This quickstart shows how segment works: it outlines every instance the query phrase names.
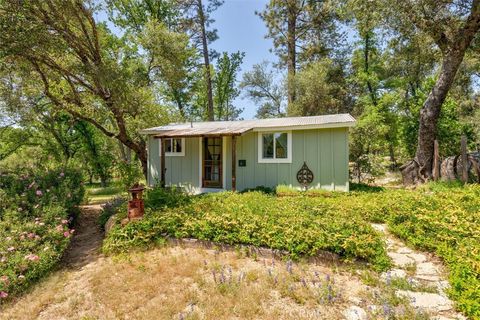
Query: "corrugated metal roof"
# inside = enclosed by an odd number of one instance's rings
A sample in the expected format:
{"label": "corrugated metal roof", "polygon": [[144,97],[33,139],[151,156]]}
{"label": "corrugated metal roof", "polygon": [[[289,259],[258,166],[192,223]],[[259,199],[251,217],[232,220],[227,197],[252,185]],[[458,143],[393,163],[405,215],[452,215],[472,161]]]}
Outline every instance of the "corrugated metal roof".
{"label": "corrugated metal roof", "polygon": [[350,127],[355,125],[356,121],[350,114],[337,114],[333,115],[328,115],[305,117],[294,117],[282,118],[262,119],[248,120],[226,121],[200,122],[170,124],[165,126],[149,128],[141,131],[142,134],[153,134],[157,136],[170,137],[178,137],[216,135],[238,135],[251,130],[274,128],[283,128],[288,127],[292,129],[296,127],[301,128],[307,127],[312,128],[343,127]]}

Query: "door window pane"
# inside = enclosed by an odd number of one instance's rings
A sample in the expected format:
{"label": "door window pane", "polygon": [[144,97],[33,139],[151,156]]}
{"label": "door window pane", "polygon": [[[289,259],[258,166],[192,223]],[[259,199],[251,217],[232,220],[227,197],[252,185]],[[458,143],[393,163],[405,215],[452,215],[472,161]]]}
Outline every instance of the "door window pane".
{"label": "door window pane", "polygon": [[287,157],[288,152],[287,147],[287,133],[275,133],[275,158],[277,158],[286,159]]}
{"label": "door window pane", "polygon": [[165,152],[169,153],[172,152],[172,140],[170,139],[166,139],[165,142]]}
{"label": "door window pane", "polygon": [[263,158],[268,158],[273,159],[274,157],[274,135],[272,134],[263,134]]}
{"label": "door window pane", "polygon": [[182,151],[182,139],[173,139],[174,141],[174,148],[173,152],[181,153]]}

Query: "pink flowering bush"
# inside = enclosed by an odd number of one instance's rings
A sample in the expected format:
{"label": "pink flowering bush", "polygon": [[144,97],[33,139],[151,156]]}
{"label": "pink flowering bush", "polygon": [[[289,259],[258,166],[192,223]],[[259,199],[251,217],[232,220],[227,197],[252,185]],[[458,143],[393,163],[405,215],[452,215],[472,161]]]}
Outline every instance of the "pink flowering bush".
{"label": "pink flowering bush", "polygon": [[84,191],[81,181],[81,175],[72,170],[53,170],[49,172],[42,172],[18,174],[0,174],[0,303],[20,293],[33,283],[48,273],[59,261],[70,241],[73,231],[70,227],[72,217],[83,198]]}
{"label": "pink flowering bush", "polygon": [[82,184],[83,177],[80,171],[71,169],[65,170],[60,169],[43,172],[28,172],[20,174],[15,173],[3,174],[0,175],[0,217],[5,209],[15,209],[20,216],[27,217],[33,217],[37,216],[42,207],[50,205],[59,205],[66,209],[69,214],[74,214],[78,205],[82,202],[84,196],[85,190]]}
{"label": "pink flowering bush", "polygon": [[[66,218],[67,214],[64,208],[58,206],[54,207],[43,207],[43,216],[28,220],[22,220],[12,217],[13,213],[8,211],[4,213],[4,218],[9,218],[0,220],[0,239],[4,239],[0,244],[0,303],[7,298],[19,293],[29,286],[32,283],[49,272],[58,262],[69,243],[72,230],[70,230],[67,224],[62,224],[62,220]],[[68,237],[64,236],[68,233]]]}

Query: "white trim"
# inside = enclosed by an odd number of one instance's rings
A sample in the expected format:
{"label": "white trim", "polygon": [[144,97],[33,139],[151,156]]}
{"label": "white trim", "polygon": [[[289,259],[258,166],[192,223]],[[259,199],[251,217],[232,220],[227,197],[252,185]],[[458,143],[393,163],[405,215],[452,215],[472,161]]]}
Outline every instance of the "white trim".
{"label": "white trim", "polygon": [[252,131],[257,132],[261,132],[284,131],[301,130],[316,129],[338,128],[353,127],[357,124],[354,122],[344,122],[340,123],[317,124],[305,125],[299,125],[271,127],[261,127],[253,128]]}
{"label": "white trim", "polygon": [[227,138],[228,137],[224,136],[222,138],[222,189],[226,189],[226,172],[225,167],[226,169],[227,155],[227,151],[226,153],[227,147]]}
{"label": "white trim", "polygon": [[[185,138],[181,138],[181,145],[182,151],[180,152],[165,152],[165,156],[169,157],[182,156],[182,157],[185,156]],[[161,157],[162,139],[158,139],[159,141],[159,153]],[[169,140],[178,139],[180,138],[164,138],[165,140]]]}
{"label": "white trim", "polygon": [[[292,163],[292,131],[281,130],[279,131],[272,131],[258,132],[258,163]],[[276,159],[278,158],[267,159],[263,158],[263,142],[262,135],[267,133],[287,133],[287,158],[282,158]]]}

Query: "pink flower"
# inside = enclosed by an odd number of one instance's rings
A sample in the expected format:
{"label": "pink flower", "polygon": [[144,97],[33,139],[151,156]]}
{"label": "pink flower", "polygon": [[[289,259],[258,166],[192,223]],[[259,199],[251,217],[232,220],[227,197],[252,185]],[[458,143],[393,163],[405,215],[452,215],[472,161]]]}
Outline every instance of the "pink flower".
{"label": "pink flower", "polygon": [[65,231],[63,234],[65,238],[66,236],[66,238],[70,237],[70,235],[69,231]]}
{"label": "pink flower", "polygon": [[7,248],[7,251],[12,252],[15,250],[15,247],[12,246],[12,247]]}
{"label": "pink flower", "polygon": [[68,222],[68,220],[64,219],[60,222],[63,224],[67,224]]}
{"label": "pink flower", "polygon": [[40,197],[41,195],[42,197],[43,193],[41,190],[37,190],[36,193],[36,195]]}
{"label": "pink flower", "polygon": [[60,177],[64,177],[65,173],[64,175],[64,172],[61,172],[60,175]]}
{"label": "pink flower", "polygon": [[33,261],[37,261],[39,260],[39,256],[38,256],[34,254],[28,254],[30,255],[26,255],[25,258],[26,260]]}
{"label": "pink flower", "polygon": [[0,291],[0,298],[7,298],[8,297],[8,293],[3,291]]}
{"label": "pink flower", "polygon": [[72,235],[75,231],[75,229],[71,229],[70,232]]}
{"label": "pink flower", "polygon": [[32,233],[32,232],[28,234],[28,238],[32,239],[35,238],[36,234],[35,236],[35,233]]}

